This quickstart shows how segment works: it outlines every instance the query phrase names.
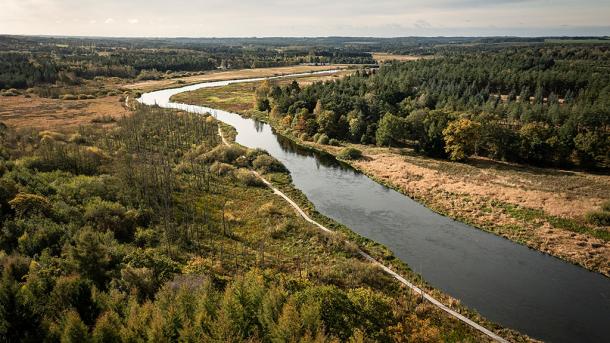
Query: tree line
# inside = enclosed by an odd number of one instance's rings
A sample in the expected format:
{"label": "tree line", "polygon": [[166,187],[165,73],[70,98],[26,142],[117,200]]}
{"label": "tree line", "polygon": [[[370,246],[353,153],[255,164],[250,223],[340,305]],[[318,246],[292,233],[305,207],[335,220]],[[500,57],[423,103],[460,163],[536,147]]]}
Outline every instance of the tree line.
{"label": "tree line", "polygon": [[311,47],[299,48],[282,48],[255,46],[195,45],[162,44],[152,40],[130,44],[124,41],[110,41],[99,39],[92,39],[14,38],[0,36],[0,89],[25,88],[43,84],[52,84],[58,82],[76,84],[83,80],[89,80],[99,77],[133,78],[152,72],[163,74],[169,71],[180,72],[197,72],[206,70],[256,68],[295,65],[302,63],[340,63],[371,64],[375,62],[369,53],[334,47],[322,48]]}
{"label": "tree line", "polygon": [[256,107],[270,110],[272,115],[297,134],[312,137],[317,133],[340,140],[384,146],[411,145],[427,155],[462,160],[473,154],[509,161],[552,166],[592,168],[607,168],[610,164],[610,73],[610,50],[605,47],[561,47],[507,48],[495,51],[462,52],[431,59],[385,65],[378,70],[365,70],[335,82],[317,83],[301,90],[296,83],[282,87],[268,85],[259,89]]}

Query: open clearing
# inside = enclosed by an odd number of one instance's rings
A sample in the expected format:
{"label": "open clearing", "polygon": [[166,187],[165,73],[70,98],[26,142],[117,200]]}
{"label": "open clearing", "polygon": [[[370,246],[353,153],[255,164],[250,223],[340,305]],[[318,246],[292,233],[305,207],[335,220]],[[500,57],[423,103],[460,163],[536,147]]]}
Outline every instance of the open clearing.
{"label": "open clearing", "polygon": [[25,128],[63,130],[97,122],[106,125],[121,117],[129,114],[119,96],[112,96],[87,100],[63,100],[35,97],[27,98],[23,96],[0,97],[0,120],[7,125],[18,128]]}
{"label": "open clearing", "polygon": [[387,53],[372,53],[373,59],[378,62],[397,61],[412,61],[422,59],[428,59],[434,57],[432,56],[423,56],[407,55],[403,55]]}
{"label": "open clearing", "polygon": [[125,85],[124,88],[134,90],[148,91],[152,90],[178,86],[202,82],[249,78],[266,77],[308,72],[330,70],[347,68],[347,65],[315,66],[310,66],[300,65],[297,66],[265,68],[247,69],[236,70],[217,72],[212,72],[200,75],[178,78],[159,80],[144,81]]}

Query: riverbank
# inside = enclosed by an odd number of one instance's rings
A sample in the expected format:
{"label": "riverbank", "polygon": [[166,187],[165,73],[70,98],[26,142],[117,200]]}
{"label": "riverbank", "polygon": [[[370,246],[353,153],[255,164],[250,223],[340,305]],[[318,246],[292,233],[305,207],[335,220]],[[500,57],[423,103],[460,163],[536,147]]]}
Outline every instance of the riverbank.
{"label": "riverbank", "polygon": [[[461,305],[459,301],[432,287],[428,284],[406,264],[398,259],[386,247],[356,233],[345,226],[319,213],[305,195],[294,186],[289,174],[281,173],[259,174],[254,172],[274,193],[282,198],[295,209],[295,213],[303,219],[317,227],[322,235],[339,245],[343,244],[345,249],[360,255],[363,259],[399,282],[406,291],[413,296],[419,297],[421,301],[426,300],[435,311],[444,311],[452,317],[470,326],[481,333],[480,340],[488,340],[502,342],[507,342],[506,338],[512,342],[535,342],[537,341],[511,329],[504,328],[495,323],[489,321],[470,309]],[[219,124],[219,133],[222,143],[228,146],[235,143],[237,132],[233,127],[225,124]],[[379,282],[392,282],[390,278]],[[403,278],[400,274],[405,275],[407,279]]]}
{"label": "riverbank", "polygon": [[[345,162],[376,180],[424,204],[434,211],[520,243],[610,277],[610,247],[607,228],[596,228],[584,222],[583,217],[585,213],[596,208],[610,197],[610,176],[578,172],[535,168],[475,158],[468,163],[458,163],[433,159],[418,155],[409,149],[392,149],[350,144],[339,147],[324,145],[302,140],[282,128],[281,123],[270,118],[264,113],[249,110],[253,101],[253,85],[234,84],[225,87],[201,90],[177,95],[175,101],[207,106],[237,112],[269,122],[277,131],[301,145],[337,156],[344,146],[355,147],[363,152],[363,159]],[[228,97],[232,99],[230,103],[223,100]]]}
{"label": "riverbank", "polygon": [[238,79],[256,78],[278,76],[303,73],[342,69],[348,69],[351,65],[333,65],[319,66],[297,65],[296,66],[261,68],[220,71],[213,71],[191,76],[158,80],[147,80],[123,85],[122,88],[133,91],[140,91],[144,92],[182,86],[204,82],[233,80]]}

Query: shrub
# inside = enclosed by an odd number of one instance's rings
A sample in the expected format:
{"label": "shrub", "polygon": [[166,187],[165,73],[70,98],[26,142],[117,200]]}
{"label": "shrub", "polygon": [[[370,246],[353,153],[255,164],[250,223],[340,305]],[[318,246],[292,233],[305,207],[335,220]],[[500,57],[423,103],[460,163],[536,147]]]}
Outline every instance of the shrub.
{"label": "shrub", "polygon": [[219,176],[222,176],[235,170],[235,169],[236,168],[229,164],[221,162],[215,162],[211,165],[210,170],[211,172]]}
{"label": "shrub", "polygon": [[329,137],[325,134],[321,134],[318,139],[317,142],[319,144],[327,145],[329,142]]}
{"label": "shrub", "polygon": [[66,94],[62,96],[61,95],[61,100],[78,100],[78,97],[76,95],[70,94]]}
{"label": "shrub", "polygon": [[362,152],[356,148],[348,147],[349,148],[344,148],[338,155],[339,158],[347,160],[354,160],[358,159],[362,157]]}
{"label": "shrub", "polygon": [[601,206],[602,211],[605,211],[610,212],[610,201],[605,201],[607,202],[604,202]]}
{"label": "shrub", "polygon": [[265,173],[274,172],[282,172],[286,171],[285,167],[276,159],[268,155],[259,155],[252,163],[253,167],[258,170]]}
{"label": "shrub", "polygon": [[592,211],[588,213],[587,213],[585,217],[586,219],[590,224],[602,226],[610,226],[610,212],[608,211]]}
{"label": "shrub", "polygon": [[329,140],[329,144],[332,146],[340,146],[340,142],[336,139],[333,138]]}
{"label": "shrub", "polygon": [[239,169],[234,172],[235,177],[238,181],[247,186],[252,186],[259,187],[264,186],[264,184],[260,178],[255,175],[250,171],[245,169]]}
{"label": "shrub", "polygon": [[246,154],[246,149],[242,147],[235,145],[229,146],[223,145],[219,145],[207,153],[203,155],[203,160],[208,163],[215,162],[233,163],[237,158]]}
{"label": "shrub", "polygon": [[106,201],[96,197],[94,200],[86,204],[84,218],[95,225],[99,229],[113,232],[116,238],[123,241],[128,241],[132,239],[135,229],[135,225],[137,214],[135,211],[127,211],[124,206],[116,202]]}
{"label": "shrub", "polygon": [[51,212],[51,205],[49,201],[46,197],[34,194],[22,193],[18,193],[9,203],[11,207],[15,212],[18,217],[30,216],[33,214],[46,215]]}
{"label": "shrub", "polygon": [[321,134],[320,133],[316,133],[315,135],[314,133],[313,140],[314,142],[318,142],[319,139]]}

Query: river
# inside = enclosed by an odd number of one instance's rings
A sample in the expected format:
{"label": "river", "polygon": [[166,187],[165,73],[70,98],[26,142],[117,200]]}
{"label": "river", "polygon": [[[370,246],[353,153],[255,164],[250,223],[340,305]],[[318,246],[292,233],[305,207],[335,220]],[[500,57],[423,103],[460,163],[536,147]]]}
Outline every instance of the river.
{"label": "river", "polygon": [[[460,300],[464,305],[476,310],[485,317],[506,327],[512,328],[536,338],[553,342],[610,342],[610,279],[495,235],[479,230],[436,213],[413,200],[374,181],[328,155],[307,150],[276,134],[268,124],[225,111],[198,106],[170,102],[170,97],[176,94],[203,88],[224,86],[231,83],[260,81],[264,78],[210,82],[142,94],[139,101],[145,104],[180,109],[195,113],[211,113],[219,120],[235,127],[237,131],[237,143],[252,148],[264,149],[284,164],[291,173],[294,185],[306,195],[319,212],[347,226],[354,231],[391,249],[397,258],[405,262],[431,285]],[[289,75],[294,76],[307,75],[328,72],[319,72]]]}

